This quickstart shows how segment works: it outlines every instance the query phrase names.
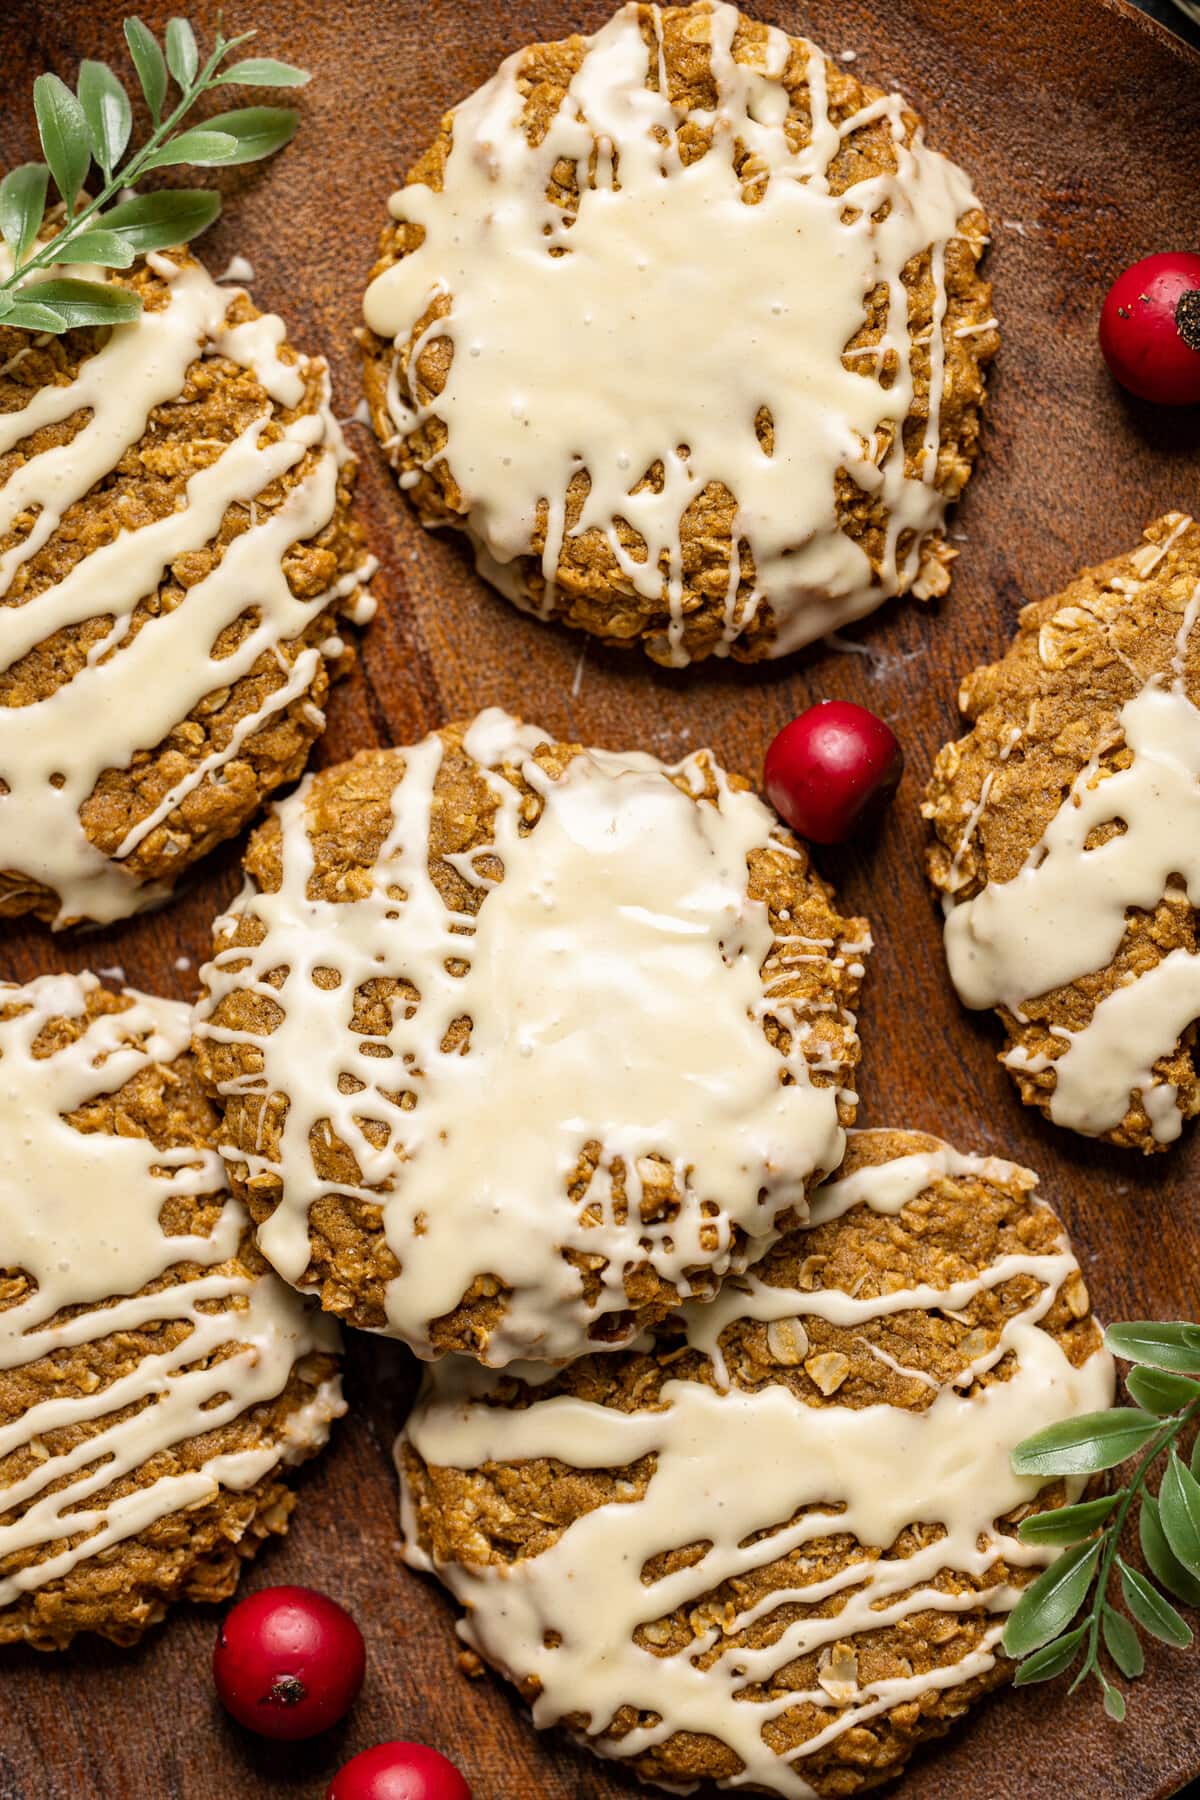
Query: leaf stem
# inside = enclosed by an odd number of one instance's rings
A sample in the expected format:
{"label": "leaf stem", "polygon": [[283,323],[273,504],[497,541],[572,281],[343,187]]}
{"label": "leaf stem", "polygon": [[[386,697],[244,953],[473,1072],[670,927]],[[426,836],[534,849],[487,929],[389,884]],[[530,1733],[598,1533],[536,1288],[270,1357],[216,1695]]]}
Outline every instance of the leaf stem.
{"label": "leaf stem", "polygon": [[1141,1491],[1150,1468],[1159,1455],[1170,1447],[1189,1422],[1200,1414],[1200,1397],[1163,1424],[1163,1428],[1145,1449],[1125,1487],[1113,1519],[1105,1528],[1106,1543],[1097,1569],[1094,1592],[1096,1596],[1089,1623],[1087,1652],[1083,1665],[1071,1686],[1072,1693],[1093,1670],[1107,1687],[1099,1662],[1099,1636],[1113,1565],[1117,1556],[1125,1523],[1134,1500]]}
{"label": "leaf stem", "polygon": [[226,41],[219,30],[212,52],[171,113],[156,126],[150,138],[107,182],[95,199],[75,214],[67,206],[67,226],[0,283],[0,292],[14,288],[33,271],[62,260],[62,252],[80,232],[81,228],[123,188],[134,184],[149,157],[166,142],[195,102],[208,87],[215,72],[228,53],[255,35],[250,31]]}

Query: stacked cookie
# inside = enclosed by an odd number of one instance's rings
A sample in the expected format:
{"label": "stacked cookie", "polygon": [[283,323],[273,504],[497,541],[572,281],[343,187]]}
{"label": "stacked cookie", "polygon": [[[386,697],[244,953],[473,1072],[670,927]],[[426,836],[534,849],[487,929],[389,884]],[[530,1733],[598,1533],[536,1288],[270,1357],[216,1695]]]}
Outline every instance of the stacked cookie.
{"label": "stacked cookie", "polygon": [[840,1177],[815,1191],[807,1225],[784,1234],[747,1276],[731,1278],[716,1302],[690,1305],[620,1356],[589,1356],[560,1371],[527,1366],[500,1373],[452,1358],[432,1370],[399,1449],[408,1560],[438,1573],[465,1607],[464,1638],[520,1686],[539,1725],[563,1724],[596,1751],[672,1788],[707,1777],[781,1796],[851,1793],[897,1773],[920,1743],[940,1734],[1009,1671],[998,1645],[1007,1612],[1044,1558],[1016,1538],[1019,1520],[1068,1497],[1064,1488],[1012,1475],[1009,1453],[1030,1428],[1110,1403],[1113,1376],[1074,1256],[1028,1170],[970,1156],[916,1133],[853,1133]]}
{"label": "stacked cookie", "polygon": [[275,1269],[351,1323],[403,1339],[434,1365],[399,1451],[407,1555],[414,1567],[436,1570],[467,1609],[467,1641],[519,1685],[540,1724],[561,1723],[594,1748],[670,1785],[714,1775],[783,1795],[847,1791],[883,1776],[1006,1674],[997,1646],[1006,1613],[1045,1557],[1015,1537],[1020,1518],[1069,1494],[1011,1474],[1009,1452],[1034,1426],[1106,1404],[1113,1377],[1073,1254],[1028,1172],[902,1132],[854,1134],[855,1003],[870,938],[865,921],[841,917],[798,843],[744,784],[702,752],[676,765],[563,744],[494,710],[403,750],[370,752],[307,779],[251,840],[245,889],[218,927],[196,1034],[202,1069],[225,1106],[225,1163]]}
{"label": "stacked cookie", "polygon": [[703,751],[671,767],[644,753],[613,754],[560,743],[494,709],[405,750],[373,751],[309,778],[250,841],[247,887],[218,926],[198,1039],[205,1073],[225,1104],[229,1170],[275,1266],[351,1323],[400,1337],[425,1357],[455,1350],[498,1365],[526,1355],[550,1362],[630,1340],[689,1296],[708,1296],[805,1215],[809,1187],[840,1161],[859,1047],[852,1012],[870,940],[865,921],[842,919],[802,847],[753,793]]}

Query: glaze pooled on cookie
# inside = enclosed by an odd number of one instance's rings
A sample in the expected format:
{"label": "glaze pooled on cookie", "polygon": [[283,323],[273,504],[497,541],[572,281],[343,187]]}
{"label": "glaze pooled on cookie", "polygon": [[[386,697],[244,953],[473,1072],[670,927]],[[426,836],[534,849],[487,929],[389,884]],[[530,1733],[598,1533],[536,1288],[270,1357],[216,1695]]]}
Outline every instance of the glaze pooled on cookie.
{"label": "glaze pooled on cookie", "polygon": [[955,986],[967,1006],[999,1008],[1010,1038],[1004,1059],[1028,1100],[1074,1130],[1152,1151],[1173,1142],[1200,1104],[1192,1043],[1200,1010],[1200,953],[1196,928],[1200,872],[1200,528],[1185,514],[1170,514],[1148,528],[1140,549],[1080,575],[1064,593],[1024,609],[1016,642],[1001,663],[978,670],[964,682],[959,704],[975,724],[970,735],[938,756],[925,807],[938,835],[930,854],[931,878],[946,898],[946,957]]}
{"label": "glaze pooled on cookie", "polygon": [[60,1648],[84,1628],[130,1643],[178,1597],[215,1601],[232,1591],[240,1565],[265,1535],[283,1531],[293,1502],[283,1470],[315,1453],[344,1409],[336,1370],[336,1329],[270,1273],[255,1250],[243,1206],[228,1194],[212,1138],[215,1119],[189,1057],[190,1009],[178,1003],[103,990],[94,977],[63,974],[0,989],[0,1520],[0,1639]]}
{"label": "glaze pooled on cookie", "polygon": [[458,524],[475,540],[481,572],[522,608],[567,622],[677,666],[707,653],[778,657],[910,589],[925,598],[949,584],[944,509],[966,484],[976,447],[983,367],[997,348],[988,287],[975,273],[987,226],[966,174],[925,144],[919,122],[899,96],[864,87],[810,43],[742,17],[732,5],[702,1],[685,9],[627,4],[596,34],[523,50],[443,121],[441,135],[390,202],[394,220],[365,298],[367,387],[375,428],[428,524]]}
{"label": "glaze pooled on cookie", "polygon": [[291,350],[280,318],[259,314],[241,290],[218,286],[193,257],[152,255],[119,282],[140,293],[144,310],[133,323],[46,339],[0,329],[0,915],[34,911],[61,926],[83,918],[110,922],[163,899],[186,866],[243,825],[273,788],[300,773],[309,745],[323,728],[328,666],[347,655],[336,630],[339,613],[365,621],[372,604],[360,586],[373,569],[348,512],[353,470],[329,406],[326,364]]}
{"label": "glaze pooled on cookie", "polygon": [[563,1723],[599,1754],[627,1760],[642,1777],[673,1785],[707,1778],[780,1796],[845,1795],[895,1774],[922,1740],[939,1733],[1009,1671],[998,1646],[1008,1610],[1051,1552],[1020,1543],[1015,1530],[1023,1515],[1079,1491],[1012,1474],[1009,1452],[1039,1426],[1111,1404],[1114,1377],[1075,1257],[1029,1170],[959,1153],[918,1133],[852,1133],[842,1175],[813,1194],[810,1227],[787,1233],[757,1268],[620,1354],[587,1358],[558,1373],[520,1366],[502,1374],[453,1358],[432,1369],[398,1449],[407,1560],[437,1573],[466,1608],[463,1638],[522,1688],[539,1726]]}
{"label": "glaze pooled on cookie", "polygon": [[246,862],[251,882],[218,927],[199,1032],[207,1074],[226,1101],[225,1160],[259,1223],[259,1243],[276,1268],[354,1322],[402,1337],[424,1357],[458,1349],[498,1364],[519,1355],[555,1360],[619,1339],[762,1254],[781,1227],[804,1215],[808,1184],[839,1162],[858,1052],[852,1011],[869,939],[864,921],[839,918],[801,847],[748,788],[701,751],[670,768],[647,754],[585,751],[492,710],[408,749],[372,752],[310,778],[257,834]]}

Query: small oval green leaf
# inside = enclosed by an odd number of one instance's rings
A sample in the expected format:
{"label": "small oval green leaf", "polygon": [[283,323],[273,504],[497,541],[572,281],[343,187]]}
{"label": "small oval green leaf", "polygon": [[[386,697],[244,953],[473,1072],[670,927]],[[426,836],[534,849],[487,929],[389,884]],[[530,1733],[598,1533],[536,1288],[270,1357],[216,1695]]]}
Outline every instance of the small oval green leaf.
{"label": "small oval green leaf", "polygon": [[1101,1626],[1104,1643],[1115,1665],[1127,1679],[1137,1679],[1144,1671],[1144,1653],[1135,1628],[1128,1619],[1110,1606],[1106,1605],[1103,1612]]}
{"label": "small oval green leaf", "polygon": [[291,109],[272,107],[248,107],[215,116],[204,123],[206,129],[229,134],[236,141],[236,152],[225,159],[229,163],[242,164],[266,158],[286,145],[294,135],[299,122],[299,115]]}
{"label": "small oval green leaf", "polygon": [[1119,1408],[1065,1419],[1027,1438],[1013,1451],[1010,1462],[1015,1473],[1037,1475],[1089,1474],[1113,1467],[1135,1453],[1161,1428],[1156,1418],[1136,1408]]}
{"label": "small oval green leaf", "polygon": [[1126,1702],[1123,1694],[1100,1674],[1104,1697],[1103,1701],[1105,1714],[1116,1723],[1124,1722],[1126,1714]]}
{"label": "small oval green leaf", "polygon": [[1028,1685],[1052,1679],[1065,1672],[1073,1662],[1088,1628],[1085,1623],[1034,1652],[1018,1665],[1014,1680],[1016,1686]]}
{"label": "small oval green leaf", "polygon": [[124,87],[108,65],[98,61],[86,60],[81,63],[77,86],[79,101],[87,123],[93,155],[106,177],[110,177],[128,142],[132,126],[132,108]]}
{"label": "small oval green leaf", "polygon": [[0,319],[0,325],[42,333],[60,334],[68,328],[65,319],[53,309],[28,301],[18,299]]}
{"label": "small oval green leaf", "polygon": [[142,307],[136,294],[118,286],[66,278],[34,284],[20,291],[22,300],[48,307],[63,318],[66,328],[93,325],[110,325],[126,322],[137,317]]}
{"label": "small oval green leaf", "polygon": [[36,239],[43,220],[49,175],[46,165],[30,162],[11,169],[0,184],[0,233],[12,254],[15,267],[19,267]]}
{"label": "small oval green leaf", "polygon": [[188,164],[196,166],[219,166],[239,161],[237,140],[231,133],[210,128],[206,125],[188,129],[178,134],[149,156],[142,165],[143,170]]}
{"label": "small oval green leaf", "polygon": [[1018,1534],[1023,1543],[1066,1545],[1078,1542],[1089,1535],[1102,1524],[1116,1505],[1119,1498],[1116,1494],[1032,1515],[1021,1523]]}
{"label": "small oval green leaf", "polygon": [[1169,1416],[1200,1400],[1200,1384],[1185,1376],[1141,1365],[1131,1368],[1126,1377],[1126,1387],[1137,1405],[1161,1417]]}
{"label": "small oval green leaf", "polygon": [[1112,1353],[1126,1360],[1183,1373],[1200,1374],[1200,1326],[1188,1322],[1136,1321],[1111,1325],[1105,1333],[1105,1345]]}
{"label": "small oval green leaf", "polygon": [[1154,1588],[1148,1580],[1118,1557],[1122,1591],[1127,1606],[1134,1619],[1153,1636],[1178,1648],[1186,1648],[1192,1641],[1192,1631],[1171,1604]]}
{"label": "small oval green leaf", "polygon": [[1158,1499],[1161,1525],[1172,1553],[1192,1575],[1200,1577],[1200,1483],[1182,1462],[1173,1447],[1161,1484]]}
{"label": "small oval green leaf", "polygon": [[99,217],[98,223],[122,237],[138,255],[171,248],[189,241],[211,225],[221,211],[221,200],[218,194],[203,190],[163,190],[120,203]]}
{"label": "small oval green leaf", "polygon": [[46,161],[61,196],[70,213],[86,176],[91,159],[91,143],[87,123],[78,99],[55,74],[41,74],[34,83],[34,103],[40,139]]}
{"label": "small oval green leaf", "polygon": [[121,236],[107,229],[90,229],[73,235],[68,235],[62,242],[61,251],[56,253],[56,261],[60,263],[93,264],[106,267],[127,268],[134,260],[136,252]]}
{"label": "small oval green leaf", "polygon": [[154,125],[158,125],[167,91],[168,82],[167,67],[161,48],[155,36],[139,17],[133,16],[124,20],[124,34]]}
{"label": "small oval green leaf", "polygon": [[232,65],[217,78],[213,85],[237,84],[251,86],[281,88],[292,88],[306,85],[311,79],[310,71],[270,58],[247,58]]}
{"label": "small oval green leaf", "polygon": [[1171,1550],[1162,1527],[1158,1502],[1154,1495],[1144,1489],[1139,1514],[1139,1540],[1144,1558],[1152,1574],[1176,1598],[1191,1606],[1200,1607],[1200,1581],[1179,1562]]}
{"label": "small oval green leaf", "polygon": [[181,17],[173,17],[168,22],[166,29],[166,57],[168,69],[182,91],[189,89],[194,81],[199,63],[199,56],[193,29],[187,20]]}
{"label": "small oval green leaf", "polygon": [[1003,1648],[1010,1657],[1021,1658],[1059,1635],[1070,1622],[1083,1602],[1099,1556],[1099,1540],[1069,1548],[1025,1590],[1009,1618],[1003,1636]]}

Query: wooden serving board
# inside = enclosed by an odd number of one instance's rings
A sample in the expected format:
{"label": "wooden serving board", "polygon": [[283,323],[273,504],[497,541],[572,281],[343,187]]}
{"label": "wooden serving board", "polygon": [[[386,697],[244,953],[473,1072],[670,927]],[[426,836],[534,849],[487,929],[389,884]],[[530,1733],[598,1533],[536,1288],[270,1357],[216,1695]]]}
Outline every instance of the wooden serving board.
{"label": "wooden serving board", "polygon": [[[347,428],[362,459],[362,506],[379,559],[380,614],[364,636],[360,666],[333,697],[324,762],[373,744],[405,743],[448,718],[493,702],[527,714],[557,736],[675,756],[703,742],[753,777],[773,732],[818,696],[850,697],[885,714],[906,744],[910,771],[877,838],[818,860],[850,907],[871,917],[876,937],[863,1008],[862,1123],[915,1127],[1033,1164],[1071,1226],[1098,1310],[1106,1317],[1195,1316],[1200,1258],[1200,1135],[1153,1160],[1093,1147],[1025,1112],[995,1059],[996,1029],[959,1009],[944,972],[937,918],[922,880],[919,796],[936,748],[955,731],[958,677],[1006,647],[1020,603],[1060,587],[1075,567],[1132,546],[1143,523],[1167,508],[1200,506],[1200,410],[1161,412],[1125,399],[1110,383],[1095,347],[1095,319],[1108,280],[1135,256],[1197,242],[1200,58],[1117,0],[751,0],[752,11],[855,55],[863,77],[901,88],[927,117],[931,141],[967,165],[995,224],[990,266],[1005,340],[991,392],[983,459],[953,527],[965,537],[949,599],[936,609],[894,604],[855,633],[870,655],[817,652],[750,670],[716,664],[672,674],[522,617],[478,582],[462,543],[422,532],[362,426]],[[450,1602],[399,1564],[390,1447],[414,1387],[415,1363],[398,1345],[357,1336],[348,1354],[351,1412],[328,1455],[306,1474],[291,1538],[259,1560],[247,1583],[311,1582],[344,1600],[367,1633],[369,1672],[362,1700],[344,1729],[307,1746],[273,1747],[238,1731],[217,1708],[207,1670],[216,1615],[184,1607],[132,1653],[87,1643],[66,1656],[0,1655],[0,1800],[318,1799],[343,1758],[381,1738],[409,1735],[445,1749],[464,1768],[477,1800],[618,1800],[640,1790],[622,1773],[533,1730],[502,1684],[459,1675]],[[518,45],[600,25],[607,0],[251,0],[228,9],[227,28],[259,27],[259,47],[312,69],[299,138],[279,159],[228,183],[227,214],[203,251],[218,270],[236,249],[254,263],[254,298],[288,318],[295,342],[328,352],[343,417],[359,398],[352,329],[388,193],[447,109]],[[994,1699],[904,1778],[907,1800],[1159,1800],[1200,1771],[1200,1655],[1153,1649],[1123,1729],[1105,1722],[1094,1689],[1067,1700],[1060,1683]],[[189,998],[212,916],[237,887],[237,847],[229,848],[165,911],[89,937],[1,927],[0,974],[21,980],[59,966],[123,967],[132,983]],[[35,156],[29,83],[45,67],[71,80],[84,55],[124,64],[120,0],[8,0],[0,10],[0,161]],[[142,0],[146,20],[161,29],[171,6]],[[216,8],[204,0],[193,16],[211,33]]]}

